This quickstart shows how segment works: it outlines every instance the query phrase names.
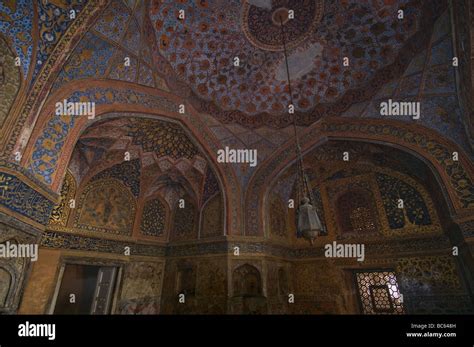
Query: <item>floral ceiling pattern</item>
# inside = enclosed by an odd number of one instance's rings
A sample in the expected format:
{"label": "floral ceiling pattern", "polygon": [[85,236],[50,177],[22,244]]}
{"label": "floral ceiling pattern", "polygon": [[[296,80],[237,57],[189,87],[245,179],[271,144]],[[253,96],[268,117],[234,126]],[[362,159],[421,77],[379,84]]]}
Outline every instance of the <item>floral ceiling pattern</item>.
{"label": "floral ceiling pattern", "polygon": [[[309,112],[318,104],[335,102],[349,91],[363,87],[379,73],[396,60],[405,44],[422,27],[421,19],[424,14],[421,2],[393,1],[272,1],[271,8],[259,7],[244,1],[168,1],[154,1],[150,11],[158,47],[155,60],[159,61],[163,57],[170,63],[175,73],[192,88],[194,94],[200,99],[212,102],[225,111],[236,111],[253,116],[264,113],[275,115],[286,114],[289,101],[284,55],[281,51],[281,40],[280,25],[274,21],[278,11],[285,8],[294,10],[295,19],[287,19],[285,37],[288,42],[290,74],[292,79],[294,104],[298,111]],[[403,21],[398,18],[399,9],[404,9]],[[342,60],[348,57],[349,67],[344,67]],[[184,19],[180,19],[179,10],[184,10]],[[239,58],[239,66],[234,65],[235,56]]]}

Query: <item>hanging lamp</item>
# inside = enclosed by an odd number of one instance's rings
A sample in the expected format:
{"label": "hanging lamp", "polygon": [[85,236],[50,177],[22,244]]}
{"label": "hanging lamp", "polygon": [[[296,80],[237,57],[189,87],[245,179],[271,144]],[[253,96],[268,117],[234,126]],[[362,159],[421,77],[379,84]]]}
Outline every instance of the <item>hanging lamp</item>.
{"label": "hanging lamp", "polygon": [[307,176],[304,169],[303,158],[297,134],[296,121],[296,116],[294,110],[293,97],[292,93],[287,51],[286,47],[284,27],[282,15],[281,13],[279,17],[281,29],[282,42],[285,59],[287,77],[290,103],[292,110],[293,111],[289,113],[293,115],[293,125],[295,141],[295,146],[297,161],[297,178],[296,182],[297,194],[296,223],[297,237],[307,239],[312,245],[317,237],[325,233],[325,230],[318,215],[314,205],[315,201],[308,182]]}

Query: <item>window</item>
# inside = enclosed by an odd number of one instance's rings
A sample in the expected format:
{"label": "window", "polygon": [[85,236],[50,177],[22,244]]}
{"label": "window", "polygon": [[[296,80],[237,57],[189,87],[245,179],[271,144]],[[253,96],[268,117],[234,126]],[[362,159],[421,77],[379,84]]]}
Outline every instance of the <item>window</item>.
{"label": "window", "polygon": [[355,274],[357,283],[359,298],[362,308],[363,314],[403,314],[404,310],[400,292],[399,291],[397,280],[394,271],[370,271],[368,272],[356,272]]}
{"label": "window", "polygon": [[377,232],[377,222],[375,208],[372,197],[368,192],[360,190],[355,190],[344,193],[337,200],[337,211],[338,219],[342,234],[343,233],[356,233]]}

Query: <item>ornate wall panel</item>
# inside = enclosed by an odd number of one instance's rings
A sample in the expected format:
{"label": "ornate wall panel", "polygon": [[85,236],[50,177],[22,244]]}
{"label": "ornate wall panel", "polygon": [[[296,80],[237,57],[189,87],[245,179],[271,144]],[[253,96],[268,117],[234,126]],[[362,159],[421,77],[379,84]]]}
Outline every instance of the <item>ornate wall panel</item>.
{"label": "ornate wall panel", "polygon": [[348,238],[373,237],[379,236],[383,233],[384,227],[382,220],[383,212],[378,208],[376,198],[376,186],[371,178],[370,174],[368,174],[338,178],[332,177],[326,182],[322,183],[321,189],[323,192],[323,205],[327,205],[326,213],[329,217],[328,232],[334,231],[340,237]]}
{"label": "ornate wall panel", "polygon": [[[189,256],[184,259],[171,258],[167,260],[165,270],[165,278],[163,286],[162,313],[168,314],[172,313],[199,314],[225,314],[227,311],[227,258],[224,256],[215,256],[203,258]],[[186,292],[185,297],[186,304],[180,304],[177,299],[178,292]]]}
{"label": "ornate wall panel", "polygon": [[168,212],[166,207],[159,198],[154,198],[156,199],[149,200],[144,204],[143,211],[141,219],[140,227],[140,231],[143,235],[152,236],[158,237],[163,235],[166,231],[167,221]]}
{"label": "ornate wall panel", "polygon": [[453,256],[419,256],[421,257],[404,258],[400,259],[398,263],[397,270],[401,291],[406,299],[405,304],[409,313],[426,314],[472,314],[474,310],[472,306],[472,302],[465,289]]}
{"label": "ornate wall panel", "polygon": [[[387,236],[418,234],[432,232],[441,232],[441,226],[431,198],[422,185],[406,175],[400,173],[393,170],[379,167],[364,169],[365,174],[357,174],[353,177],[345,177],[338,179],[332,177],[330,181],[323,184],[327,189],[326,203],[331,204],[331,198],[335,192],[347,189],[364,189],[372,197],[366,201],[371,201],[371,220],[377,225],[373,229]],[[400,197],[404,201],[403,209],[398,207]],[[341,209],[340,215],[345,216]],[[333,215],[332,210],[329,215]]]}
{"label": "ornate wall panel", "polygon": [[136,205],[135,200],[126,187],[118,181],[114,179],[107,179],[93,182],[85,187],[81,195],[75,216],[74,227],[83,230],[125,235],[130,235],[132,230],[133,223],[135,216]]}
{"label": "ornate wall panel", "polygon": [[449,292],[462,290],[461,284],[453,256],[431,256],[427,257],[406,258],[401,260],[398,265],[397,271],[401,273],[400,282],[404,292],[415,293],[422,294],[420,293],[430,294],[438,292]]}
{"label": "ornate wall panel", "polygon": [[[435,169],[440,169],[440,173],[455,211],[468,213],[474,205],[474,185],[472,184],[470,163],[461,151],[459,161],[452,161],[453,151],[460,151],[456,146],[441,139],[432,132],[420,127],[407,127],[388,120],[381,121],[377,120],[365,120],[361,122],[355,120],[349,124],[345,120],[335,119],[330,121],[323,121],[301,135],[300,140],[302,147],[307,149],[318,140],[327,136],[331,138],[354,138],[358,141],[377,140],[411,149],[432,163]],[[261,164],[249,183],[245,199],[246,235],[259,235],[263,218],[258,208],[262,203],[263,195],[266,194],[265,187],[269,177],[274,177],[287,165],[293,160],[294,148],[288,146],[273,154],[272,158]]]}
{"label": "ornate wall panel", "polygon": [[258,269],[253,266],[248,264],[245,264],[240,266],[235,269],[232,274],[233,294],[235,296],[259,296],[263,294],[262,283],[261,275]]}
{"label": "ornate wall panel", "polygon": [[198,267],[197,286],[196,291],[198,295],[207,296],[211,297],[215,295],[215,296],[219,296],[226,295],[227,291],[227,282],[226,269],[225,267],[226,263],[221,260],[220,262],[216,263],[212,260],[207,259],[199,261]]}
{"label": "ornate wall panel", "polygon": [[304,314],[335,314],[348,312],[347,303],[344,294],[344,279],[342,270],[337,268],[332,262],[325,260],[301,263],[295,263],[292,271],[293,273],[295,288],[295,298],[297,298],[294,305],[290,305],[291,313]]}
{"label": "ornate wall panel", "polygon": [[54,206],[53,202],[12,174],[4,172],[0,172],[0,204],[6,208],[40,224],[47,224],[49,217]]}
{"label": "ornate wall panel", "polygon": [[201,215],[202,221],[200,235],[201,238],[224,235],[224,207],[221,194],[218,193],[209,200],[204,207]]}
{"label": "ornate wall panel", "polygon": [[275,194],[271,197],[268,209],[269,227],[270,236],[281,238],[288,238],[288,208],[278,195]]}
{"label": "ornate wall panel", "polygon": [[91,180],[92,181],[103,179],[113,178],[123,182],[124,185],[128,187],[135,197],[138,197],[140,190],[140,159],[135,159],[123,162],[115,165],[102,171],[94,176]]}
{"label": "ornate wall panel", "polygon": [[[412,225],[431,225],[432,223],[428,209],[420,193],[415,188],[404,182],[394,177],[383,174],[376,174],[376,178],[383,201],[385,211],[389,221],[389,225],[391,229],[397,229]],[[403,202],[404,208],[399,208],[397,205],[400,198]]]}
{"label": "ornate wall panel", "polygon": [[180,208],[178,203],[175,208],[174,212],[172,228],[171,233],[171,239],[177,241],[197,239],[197,225],[198,221],[197,214],[197,210],[193,202],[189,197],[185,197],[184,200],[185,204],[184,208]]}
{"label": "ornate wall panel", "polygon": [[204,204],[210,198],[220,190],[219,185],[219,183],[212,169],[213,168],[208,167],[206,173],[205,181],[203,191],[202,200],[202,204]]}
{"label": "ornate wall panel", "polygon": [[341,234],[347,234],[345,235],[353,233],[357,234],[364,233],[372,233],[377,232],[379,222],[378,222],[376,206],[374,202],[374,199],[370,191],[358,189],[353,190],[349,190],[338,197],[336,203],[338,220]]}
{"label": "ornate wall panel", "polygon": [[76,186],[75,179],[69,171],[66,174],[60,193],[60,200],[58,204],[53,208],[49,221],[49,227],[65,227],[67,224],[71,210],[70,204],[71,200],[75,198],[76,190]]}
{"label": "ornate wall panel", "polygon": [[162,263],[152,262],[131,262],[124,267],[123,274],[122,286],[120,294],[120,299],[118,303],[118,314],[158,314],[160,310],[161,289],[162,285],[164,267]]}
{"label": "ornate wall panel", "polygon": [[3,125],[4,121],[8,115],[20,87],[21,81],[21,75],[19,69],[15,67],[15,57],[10,50],[7,43],[0,34],[0,127]]}

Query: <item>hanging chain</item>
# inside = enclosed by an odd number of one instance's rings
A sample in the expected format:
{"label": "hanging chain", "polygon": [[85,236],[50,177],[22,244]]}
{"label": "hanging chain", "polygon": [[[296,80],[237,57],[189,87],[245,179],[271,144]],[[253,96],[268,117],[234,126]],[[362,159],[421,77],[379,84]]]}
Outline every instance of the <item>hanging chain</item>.
{"label": "hanging chain", "polygon": [[295,141],[297,161],[297,204],[301,203],[301,199],[305,196],[309,197],[310,203],[314,205],[314,200],[312,192],[309,186],[308,179],[305,173],[302,153],[297,133],[296,120],[296,114],[294,109],[293,98],[289,68],[287,51],[285,39],[285,35],[283,21],[281,16],[279,16],[280,21],[282,41],[284,52],[288,85],[290,104],[293,105],[293,126]]}

